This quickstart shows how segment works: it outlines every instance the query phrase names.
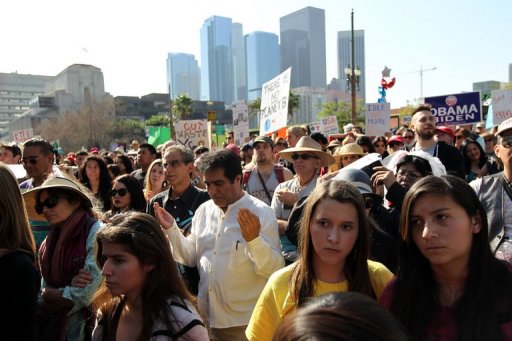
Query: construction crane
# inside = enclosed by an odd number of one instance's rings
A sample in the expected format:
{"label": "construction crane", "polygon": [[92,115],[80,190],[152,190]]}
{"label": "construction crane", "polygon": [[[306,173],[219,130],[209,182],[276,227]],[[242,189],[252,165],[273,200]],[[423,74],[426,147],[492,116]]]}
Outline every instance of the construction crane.
{"label": "construction crane", "polygon": [[400,75],[411,74],[415,73],[419,73],[420,75],[420,99],[423,99],[423,73],[429,71],[433,71],[437,69],[437,67],[428,68],[426,69],[421,65],[420,64],[420,69],[418,70],[397,74],[397,76]]}

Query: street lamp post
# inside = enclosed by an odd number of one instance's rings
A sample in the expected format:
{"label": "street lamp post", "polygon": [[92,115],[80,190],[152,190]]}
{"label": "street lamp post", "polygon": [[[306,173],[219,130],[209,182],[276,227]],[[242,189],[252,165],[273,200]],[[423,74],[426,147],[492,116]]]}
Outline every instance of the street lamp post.
{"label": "street lamp post", "polygon": [[357,118],[356,99],[356,91],[359,90],[359,81],[361,73],[359,67],[355,66],[355,53],[354,22],[354,12],[352,9],[351,16],[351,62],[344,70],[346,77],[347,85],[347,89],[350,88],[351,92],[351,104],[352,108],[351,113],[351,120],[353,125],[356,125]]}

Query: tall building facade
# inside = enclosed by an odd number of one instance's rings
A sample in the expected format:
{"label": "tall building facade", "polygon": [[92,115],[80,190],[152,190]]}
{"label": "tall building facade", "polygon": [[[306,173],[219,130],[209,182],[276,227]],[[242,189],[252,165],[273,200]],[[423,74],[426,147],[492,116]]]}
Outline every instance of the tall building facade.
{"label": "tall building facade", "polygon": [[325,88],[299,87],[292,90],[294,94],[300,97],[300,104],[298,109],[294,112],[291,120],[291,124],[305,124],[319,121],[318,113],[322,110],[323,105],[326,103],[327,95],[327,91]]}
{"label": "tall building facade", "polygon": [[281,65],[281,71],[285,71],[288,67],[292,67],[290,88],[304,87],[326,87],[326,53],[325,30],[325,10],[313,7],[307,7],[280,18],[280,35],[281,43],[280,47]]}
{"label": "tall building facade", "polygon": [[512,83],[512,63],[510,63],[509,66],[509,73],[508,82],[511,83]]}
{"label": "tall building facade", "polygon": [[[365,87],[365,47],[364,30],[354,30],[354,35],[355,67],[358,67],[362,71],[359,80],[359,89],[356,93],[357,98],[365,100],[366,96]],[[345,68],[349,65],[352,65],[351,35],[351,31],[340,31],[338,34],[337,50],[338,48],[338,80],[346,80],[347,78],[344,72]],[[350,92],[346,81],[341,81],[341,91]]]}
{"label": "tall building facade", "polygon": [[246,55],[244,39],[243,30],[242,24],[237,23],[233,23],[232,28],[231,42],[233,63],[233,88],[234,94],[233,94],[235,101],[239,101],[247,99],[247,86],[246,63]]}
{"label": "tall building facade", "polygon": [[231,40],[233,27],[231,18],[217,16],[213,16],[205,20],[201,30],[201,36],[200,40],[201,46],[201,100],[222,101],[229,105],[234,102],[233,55],[231,45]]}
{"label": "tall building facade", "polygon": [[247,77],[248,100],[254,100],[261,97],[262,84],[270,80],[279,74],[280,68],[280,62],[278,36],[273,33],[256,31],[245,36]]}
{"label": "tall building facade", "polygon": [[183,53],[168,53],[167,64],[167,81],[170,99],[172,100],[182,94],[186,94],[194,100],[198,100],[200,97],[200,73],[198,63],[194,55]]}
{"label": "tall building facade", "polygon": [[44,94],[46,82],[50,81],[54,77],[48,76],[32,75],[13,73],[0,73],[0,140],[9,140],[9,124],[24,112],[30,109],[30,103],[33,98],[39,95]]}

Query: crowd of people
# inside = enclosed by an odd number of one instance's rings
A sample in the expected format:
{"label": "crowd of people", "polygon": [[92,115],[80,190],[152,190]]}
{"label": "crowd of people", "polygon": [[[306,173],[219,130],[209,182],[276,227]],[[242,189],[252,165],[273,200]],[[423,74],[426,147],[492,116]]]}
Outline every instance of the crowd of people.
{"label": "crowd of people", "polygon": [[[192,150],[173,141],[159,146],[133,141],[131,150],[102,151],[96,147],[59,156],[45,139],[33,138],[21,144],[0,144],[0,244],[1,340],[313,340],[512,340],[512,118],[488,130],[480,122],[473,128],[438,126],[428,105],[421,105],[412,112],[411,125],[397,128],[385,136],[365,136],[361,128],[348,123],[342,133],[328,136],[310,132],[308,126],[289,126],[285,136],[255,136],[238,147],[231,131],[223,148],[196,147]],[[27,176],[16,178],[9,165],[22,165]]]}

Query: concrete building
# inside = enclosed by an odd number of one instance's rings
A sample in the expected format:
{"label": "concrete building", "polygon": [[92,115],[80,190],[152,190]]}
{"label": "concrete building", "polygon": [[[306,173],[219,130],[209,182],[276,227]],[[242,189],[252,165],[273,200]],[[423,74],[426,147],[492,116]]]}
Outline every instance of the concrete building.
{"label": "concrete building", "polygon": [[9,125],[9,129],[12,139],[19,132],[24,132],[23,135],[29,137],[26,133],[37,135],[41,134],[40,125],[48,121],[57,120],[59,116],[66,113],[77,112],[86,104],[92,105],[101,103],[111,97],[104,89],[104,82],[102,70],[91,65],[75,64],[68,67],[51,79],[45,84],[44,96],[37,96],[30,102],[30,109],[14,120]]}
{"label": "concrete building", "polygon": [[276,34],[267,32],[253,32],[245,35],[245,40],[247,67],[248,101],[249,99],[251,101],[261,97],[262,84],[272,79],[280,73],[279,50],[278,36]]}
{"label": "concrete building", "polygon": [[503,89],[507,83],[493,80],[488,81],[476,82],[472,83],[473,91],[480,91],[480,95],[482,99],[486,98],[490,98],[492,90],[496,90]]}
{"label": "concrete building", "polygon": [[290,124],[305,124],[319,121],[318,114],[322,109],[323,104],[325,104],[327,100],[327,90],[324,88],[301,87],[292,89],[293,94],[300,96],[299,108],[293,114]]}
{"label": "concrete building", "polygon": [[201,49],[201,100],[222,101],[229,105],[234,101],[233,61],[232,44],[231,40],[233,27],[231,18],[217,16],[213,16],[205,20],[201,30],[201,35],[200,39]]}
{"label": "concrete building", "polygon": [[167,64],[167,81],[169,93],[169,99],[172,100],[182,94],[186,94],[191,98],[195,100],[200,100],[200,73],[198,63],[194,55],[183,53],[168,53]]}
{"label": "concrete building", "polygon": [[131,96],[116,96],[114,99],[116,111],[115,115],[117,119],[135,119],[144,121],[155,115],[169,115],[170,109],[170,104],[168,94],[152,93],[141,97]]}
{"label": "concrete building", "polygon": [[0,140],[10,140],[9,133],[9,124],[24,112],[30,109],[30,102],[37,96],[44,94],[46,82],[50,81],[54,77],[48,76],[23,74],[13,73],[0,73]]}
{"label": "concrete building", "polygon": [[[349,92],[349,86],[346,81],[347,77],[344,72],[345,68],[352,65],[351,35],[351,31],[339,31],[337,45],[338,53],[338,80],[345,80],[340,83],[342,91]],[[354,67],[358,67],[360,69],[361,73],[359,80],[359,89],[356,93],[356,97],[365,100],[366,96],[365,87],[365,74],[366,70],[365,63],[365,45],[364,30],[354,30],[354,42],[355,58]]]}
{"label": "concrete building", "polygon": [[325,10],[313,7],[307,7],[280,18],[280,55],[281,71],[285,71],[288,67],[292,66],[291,84],[291,88],[306,87],[326,88],[326,52],[325,29]]}

